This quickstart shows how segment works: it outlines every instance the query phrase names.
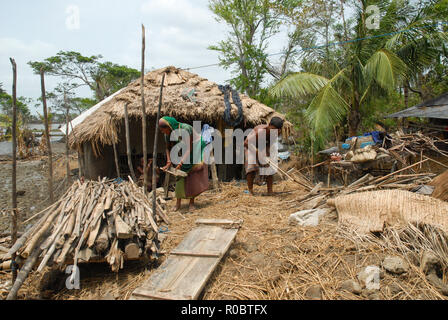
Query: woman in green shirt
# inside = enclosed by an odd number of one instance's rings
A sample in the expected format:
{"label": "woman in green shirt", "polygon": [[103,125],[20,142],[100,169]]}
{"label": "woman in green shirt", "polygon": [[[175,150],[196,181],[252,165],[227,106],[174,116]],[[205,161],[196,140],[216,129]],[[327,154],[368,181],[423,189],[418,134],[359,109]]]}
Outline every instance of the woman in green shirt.
{"label": "woman in green shirt", "polygon": [[[177,169],[184,171],[189,175],[185,178],[177,178],[175,194],[177,199],[175,211],[179,210],[181,205],[181,199],[190,199],[189,209],[194,211],[194,201],[197,196],[208,189],[209,180],[208,179],[208,167],[203,160],[203,152],[206,145],[201,136],[193,142],[193,127],[188,124],[178,122],[174,117],[165,117],[160,118],[159,125],[159,129],[165,135],[167,164],[161,170],[168,170],[172,165],[171,157],[170,153],[172,148],[178,143],[182,144],[182,150],[187,150],[181,155],[181,159],[179,163],[175,163]],[[173,131],[178,129],[185,130],[189,136],[189,141],[184,141],[180,138],[175,141],[170,141],[170,136]],[[195,159],[199,163],[194,163]]]}

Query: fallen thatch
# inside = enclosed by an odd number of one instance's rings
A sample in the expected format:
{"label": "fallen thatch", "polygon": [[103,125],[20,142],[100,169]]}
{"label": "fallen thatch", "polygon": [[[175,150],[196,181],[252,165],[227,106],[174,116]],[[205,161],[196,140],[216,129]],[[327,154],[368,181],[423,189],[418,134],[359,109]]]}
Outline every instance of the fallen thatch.
{"label": "fallen thatch", "polygon": [[[155,117],[158,105],[162,75],[166,73],[163,95],[163,103],[161,111],[161,116],[172,116],[185,121],[192,121],[196,120],[213,124],[217,124],[224,114],[225,109],[224,96],[217,84],[190,72],[170,66],[147,73],[144,78],[144,90],[147,116]],[[100,144],[110,145],[118,142],[118,133],[124,117],[124,107],[127,103],[129,117],[140,118],[141,114],[141,98],[140,79],[133,82],[127,87],[100,103],[99,107],[80,123],[76,125],[70,136],[70,146],[75,149],[84,143],[90,141],[94,147]],[[269,121],[274,116],[285,117],[265,105],[240,93],[243,110],[244,120],[243,127],[252,127]],[[287,137],[291,134],[292,123],[285,122],[282,134]],[[235,119],[238,114],[238,107],[231,100],[231,114]],[[194,88],[194,93],[191,97],[187,96],[186,92],[190,93]]]}
{"label": "fallen thatch", "polygon": [[383,232],[385,225],[397,227],[405,225],[408,223],[429,224],[439,228],[447,233],[448,229],[448,219],[446,215],[448,211],[448,205],[447,203],[434,198],[401,190],[378,190],[380,191],[363,192],[342,196],[329,200],[327,204],[336,206],[339,218],[339,224],[346,225],[360,233],[379,232]]}

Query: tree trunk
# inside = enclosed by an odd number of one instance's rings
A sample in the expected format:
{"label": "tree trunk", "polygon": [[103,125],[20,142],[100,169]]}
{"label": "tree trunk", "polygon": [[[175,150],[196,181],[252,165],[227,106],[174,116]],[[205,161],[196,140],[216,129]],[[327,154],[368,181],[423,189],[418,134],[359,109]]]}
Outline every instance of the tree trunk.
{"label": "tree trunk", "polygon": [[349,135],[350,137],[357,136],[360,123],[361,123],[361,119],[360,108],[359,102],[356,96],[354,98],[353,104],[350,109],[348,117]]}
{"label": "tree trunk", "polygon": [[404,104],[406,110],[408,108],[409,92],[409,83],[407,80],[404,85]]}
{"label": "tree trunk", "polygon": [[[18,219],[16,181],[17,161],[16,157],[17,147],[17,106],[16,95],[17,73],[17,68],[16,63],[14,59],[10,58],[13,70],[13,80],[12,97],[13,101],[12,107],[13,111],[12,122],[12,153],[13,157],[12,166],[12,210],[11,233],[11,245],[13,245],[17,240]],[[16,280],[17,274],[17,270],[15,267],[15,258],[16,256],[14,252],[11,259],[12,273],[12,284]]]}
{"label": "tree trunk", "polygon": [[46,94],[45,89],[44,70],[42,67],[40,71],[41,79],[41,88],[42,94],[43,110],[44,118],[45,132],[45,136],[47,144],[48,152],[48,190],[51,204],[54,202],[53,187],[53,182],[52,175],[53,177],[52,158],[52,154],[50,138],[49,131],[48,116],[47,111]]}

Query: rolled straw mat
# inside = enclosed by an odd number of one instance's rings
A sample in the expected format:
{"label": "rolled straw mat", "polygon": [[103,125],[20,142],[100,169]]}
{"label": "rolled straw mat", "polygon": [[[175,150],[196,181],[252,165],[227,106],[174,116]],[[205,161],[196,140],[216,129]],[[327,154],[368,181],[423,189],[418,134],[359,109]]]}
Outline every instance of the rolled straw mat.
{"label": "rolled straw mat", "polygon": [[413,193],[408,191],[398,190],[381,190],[377,191],[364,192],[341,196],[334,199],[330,199],[327,203],[336,207],[339,218],[339,224],[348,226],[356,231],[360,233],[377,232],[383,231],[384,225],[395,226],[402,226],[408,223],[422,223],[434,225],[439,227],[446,232],[448,232],[448,203],[431,197]]}

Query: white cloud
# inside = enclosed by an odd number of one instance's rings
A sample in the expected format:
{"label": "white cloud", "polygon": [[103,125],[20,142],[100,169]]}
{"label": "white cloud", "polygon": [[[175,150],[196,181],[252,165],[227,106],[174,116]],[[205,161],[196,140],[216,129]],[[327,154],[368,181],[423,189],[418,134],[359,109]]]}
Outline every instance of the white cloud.
{"label": "white cloud", "polygon": [[211,12],[204,6],[195,6],[191,1],[185,0],[149,0],[141,5],[141,11],[145,14],[160,18],[161,16],[166,25],[174,25],[187,27],[201,30],[205,27],[213,28],[216,23]]}
{"label": "white cloud", "polygon": [[[178,67],[190,67],[199,65],[216,63],[219,57],[213,52],[207,49],[207,47],[218,42],[225,37],[226,26],[217,22],[214,18],[213,14],[207,7],[205,2],[195,3],[190,0],[148,0],[141,5],[141,11],[145,18],[149,17],[150,25],[146,26],[149,33],[149,51],[151,66],[160,67],[167,65],[174,65]],[[219,76],[217,80],[223,81],[222,77]],[[223,70],[214,70],[220,74]],[[199,70],[201,74],[203,70]]]}

